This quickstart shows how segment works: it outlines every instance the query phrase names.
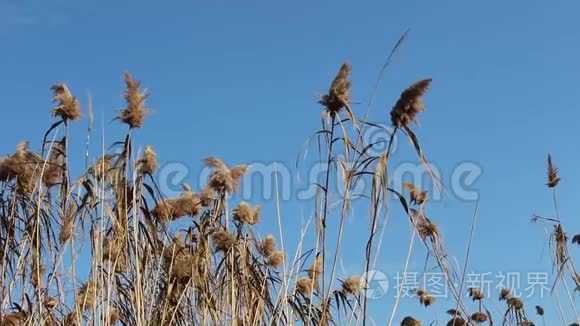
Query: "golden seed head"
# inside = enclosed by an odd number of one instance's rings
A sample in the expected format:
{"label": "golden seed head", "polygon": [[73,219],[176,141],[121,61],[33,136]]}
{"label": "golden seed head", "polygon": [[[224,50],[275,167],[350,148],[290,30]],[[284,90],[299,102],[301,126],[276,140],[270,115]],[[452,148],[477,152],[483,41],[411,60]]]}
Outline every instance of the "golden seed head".
{"label": "golden seed head", "polygon": [[137,80],[134,80],[129,73],[125,73],[124,80],[125,78],[126,89],[123,96],[127,104],[126,108],[122,110],[118,117],[122,122],[126,124],[131,128],[142,128],[144,119],[149,113],[151,111],[145,107],[145,103],[148,96],[147,92],[140,90],[141,83]]}
{"label": "golden seed head", "polygon": [[296,284],[296,290],[306,296],[312,295],[311,294],[315,287],[314,281],[308,277],[304,277],[304,278],[299,279]]}
{"label": "golden seed head", "polygon": [[283,265],[284,261],[285,261],[286,257],[285,253],[281,251],[276,251],[271,255],[270,255],[267,261],[267,264],[272,267],[277,268]]}
{"label": "golden seed head", "polygon": [[307,270],[309,278],[315,281],[318,280],[319,275],[322,275],[323,269],[323,264],[322,259],[321,257],[317,257],[314,262],[312,266]]}
{"label": "golden seed head", "polygon": [[422,323],[419,321],[410,316],[406,316],[401,322],[401,326],[422,326]]}
{"label": "golden seed head", "polygon": [[80,104],[78,100],[73,96],[66,84],[56,84],[51,87],[51,89],[53,92],[53,101],[57,102],[57,106],[52,109],[53,116],[57,116],[61,117],[64,121],[73,120],[78,120],[81,116]]}
{"label": "golden seed head", "polygon": [[428,199],[428,193],[427,191],[423,191],[417,187],[413,184],[408,182],[404,182],[403,185],[409,192],[411,205],[412,204],[423,205]]}
{"label": "golden seed head", "polygon": [[234,247],[237,241],[235,236],[226,230],[221,229],[212,233],[212,239],[215,245],[216,251],[221,251],[225,253],[227,252]]}
{"label": "golden seed head", "polygon": [[109,313],[109,323],[110,325],[114,325],[118,322],[120,321],[120,313],[118,309],[114,308],[112,308]]}
{"label": "golden seed head", "polygon": [[518,298],[513,297],[508,299],[507,300],[508,306],[513,309],[517,310],[521,310],[523,308],[524,304],[522,300]]}
{"label": "golden seed head", "polygon": [[332,83],[329,90],[328,94],[323,95],[319,103],[323,105],[326,109],[326,110],[332,114],[338,113],[342,108],[347,106],[351,96],[350,95],[349,90],[351,86],[351,82],[348,78],[350,74],[351,70],[351,66],[348,62],[344,62]]}
{"label": "golden seed head", "polygon": [[58,306],[59,301],[54,297],[50,296],[46,298],[44,302],[44,305],[46,308],[51,310]]}
{"label": "golden seed head", "polygon": [[259,245],[258,248],[258,252],[262,254],[266,258],[271,256],[276,250],[276,241],[273,235],[269,233],[262,241]]}
{"label": "golden seed head", "polygon": [[146,175],[152,175],[158,169],[159,165],[157,161],[157,156],[155,152],[152,147],[149,145],[145,147],[144,154],[138,161],[137,166],[141,174]]}
{"label": "golden seed head", "polygon": [[450,319],[446,325],[449,326],[466,326],[468,325],[466,321],[461,317],[459,316],[455,316],[457,317],[453,317],[451,320]]}
{"label": "golden seed head", "polygon": [[238,204],[238,205],[233,211],[233,218],[240,223],[253,225],[259,223],[260,219],[261,206],[256,206],[252,208],[247,202],[243,201]]}
{"label": "golden seed head", "polygon": [[427,293],[426,291],[422,290],[418,289],[420,290],[416,290],[416,293],[419,297],[419,302],[426,307],[430,306],[435,303],[435,298]]}
{"label": "golden seed head", "polygon": [[510,290],[506,288],[502,288],[502,290],[500,292],[499,300],[509,300],[507,299],[511,298],[511,292]]}
{"label": "golden seed head", "polygon": [[548,154],[547,163],[547,171],[548,179],[546,184],[549,188],[553,188],[557,186],[561,180],[558,175],[558,170],[554,165],[552,161],[552,158],[550,154]]}
{"label": "golden seed head", "polygon": [[96,302],[98,297],[99,287],[98,283],[92,280],[89,280],[81,287],[77,293],[77,299],[76,306],[81,310],[85,310],[92,309]]}
{"label": "golden seed head", "polygon": [[403,91],[399,99],[391,111],[391,121],[394,127],[406,127],[413,122],[417,122],[416,118],[417,114],[424,111],[424,104],[422,98],[428,89],[432,79],[424,79],[413,84]]}
{"label": "golden seed head", "polygon": [[363,281],[360,277],[356,276],[350,276],[352,277],[348,277],[343,281],[342,285],[342,289],[344,293],[353,294],[357,294],[362,290],[363,286]]}
{"label": "golden seed head", "polygon": [[184,190],[180,196],[175,198],[165,199],[158,202],[156,206],[152,209],[151,214],[154,217],[160,222],[165,222],[172,221],[185,216],[195,217],[202,211],[202,205],[200,196],[192,192],[188,185],[184,185]]}
{"label": "golden seed head", "polygon": [[471,287],[468,289],[469,297],[471,297],[473,301],[481,301],[484,297],[484,295],[480,288]]}
{"label": "golden seed head", "polygon": [[222,160],[214,157],[209,157],[204,160],[205,165],[213,169],[208,183],[208,187],[212,188],[215,192],[220,193],[223,191],[230,193],[237,191],[239,183],[243,175],[249,171],[249,166],[245,165],[239,165],[229,169]]}
{"label": "golden seed head", "polygon": [[59,241],[61,246],[65,244],[74,234],[74,220],[76,207],[72,202],[67,208],[64,214],[59,236]]}
{"label": "golden seed head", "polygon": [[471,320],[477,323],[482,323],[487,321],[488,320],[488,316],[487,314],[480,311],[473,314],[472,313]]}

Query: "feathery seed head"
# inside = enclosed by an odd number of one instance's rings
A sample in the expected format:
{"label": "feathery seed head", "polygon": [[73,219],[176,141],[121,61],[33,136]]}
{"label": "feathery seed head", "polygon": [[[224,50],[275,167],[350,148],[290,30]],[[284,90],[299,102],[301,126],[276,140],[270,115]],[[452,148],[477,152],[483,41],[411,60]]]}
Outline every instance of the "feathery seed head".
{"label": "feathery seed head", "polygon": [[314,281],[311,279],[307,277],[303,277],[298,280],[296,284],[296,290],[301,293],[305,296],[307,296],[311,295],[315,287]]}
{"label": "feathery seed head", "polygon": [[352,277],[348,277],[343,281],[342,286],[342,290],[344,293],[351,294],[357,294],[362,290],[363,286],[363,281],[361,277],[355,276],[350,276]]}
{"label": "feathery seed head", "polygon": [[474,301],[481,301],[484,297],[484,295],[480,288],[471,287],[468,289],[469,297]]}
{"label": "feathery seed head", "polygon": [[261,210],[260,206],[256,206],[252,208],[247,202],[243,201],[233,210],[233,218],[237,221],[244,224],[249,224],[253,225],[258,223],[260,220],[260,214]]}
{"label": "feathery seed head", "polygon": [[224,191],[228,193],[232,193],[236,191],[241,177],[249,171],[249,167],[246,165],[240,165],[229,169],[222,160],[214,157],[207,157],[204,161],[207,166],[213,169],[209,179],[208,186],[218,193]]}
{"label": "feathery seed head", "polygon": [[258,246],[258,252],[267,258],[268,257],[272,255],[276,250],[276,241],[273,235],[269,233],[262,241]]}
{"label": "feathery seed head", "polygon": [[237,241],[235,236],[229,232],[220,228],[219,230],[213,232],[211,235],[213,241],[216,249],[216,251],[221,251],[226,253],[235,246]]}
{"label": "feathery seed head", "polygon": [[126,124],[131,128],[142,128],[145,116],[149,114],[150,110],[145,107],[145,103],[148,96],[147,92],[140,90],[141,83],[137,80],[134,80],[129,73],[125,73],[124,79],[126,85],[126,89],[123,96],[127,104],[126,108],[122,110],[118,117],[122,122]]}
{"label": "feathery seed head", "polygon": [[556,187],[559,183],[561,179],[558,175],[558,170],[554,165],[552,161],[552,158],[550,154],[548,154],[547,163],[547,170],[548,180],[546,184],[549,188],[553,188]]}
{"label": "feathery seed head", "polygon": [[422,98],[425,93],[428,89],[432,79],[424,79],[413,84],[403,91],[399,99],[391,111],[391,121],[394,127],[406,127],[413,122],[417,122],[416,118],[417,114],[424,111],[424,104]]}
{"label": "feathery seed head", "polygon": [[87,172],[94,177],[97,181],[111,181],[112,179],[110,172],[113,168],[113,157],[110,155],[104,155],[95,161],[91,167],[90,166]]}
{"label": "feathery seed head", "polygon": [[159,165],[157,161],[157,156],[155,152],[152,147],[149,145],[145,147],[144,154],[137,162],[138,169],[142,175],[152,175],[158,169]]}
{"label": "feathery seed head", "polygon": [[180,196],[176,198],[164,199],[158,202],[156,206],[152,209],[151,213],[158,221],[163,222],[172,221],[187,215],[194,217],[201,212],[202,206],[200,196],[194,193],[185,186],[184,190]]}
{"label": "feathery seed head", "polygon": [[57,106],[52,109],[53,116],[61,117],[64,121],[73,120],[78,120],[81,116],[80,104],[78,100],[73,96],[66,84],[56,84],[51,87],[51,89],[53,92],[53,101],[57,102]]}
{"label": "feathery seed head", "polygon": [[454,316],[461,316],[461,312],[458,310],[454,309],[450,309],[445,312],[448,314]]}
{"label": "feathery seed head", "polygon": [[118,309],[114,308],[112,308],[109,313],[109,325],[114,325],[118,322],[120,321],[120,313]]}
{"label": "feathery seed head", "polygon": [[79,290],[77,294],[77,303],[76,301],[77,307],[81,310],[85,310],[92,309],[94,306],[98,297],[99,287],[98,283],[92,280],[90,280],[83,284],[83,285]]}
{"label": "feathery seed head", "polygon": [[516,310],[520,310],[523,308],[524,304],[522,300],[518,298],[512,297],[506,300],[509,307]]}
{"label": "feathery seed head", "polygon": [[74,223],[75,211],[76,207],[73,203],[69,204],[69,205],[64,213],[62,224],[60,231],[59,238],[60,245],[62,246],[73,236],[74,230]]}
{"label": "feathery seed head", "polygon": [[422,323],[419,321],[410,316],[406,316],[401,322],[401,326],[422,326]]}
{"label": "feathery seed head", "polygon": [[432,296],[426,293],[425,293],[420,296],[419,297],[419,302],[426,307],[428,307],[434,304],[435,300],[436,299]]}
{"label": "feathery seed head", "polygon": [[284,252],[280,251],[275,251],[273,254],[268,257],[267,264],[272,267],[276,268],[282,266],[286,258],[286,254]]}
{"label": "feathery seed head", "polygon": [[59,301],[58,300],[57,298],[50,296],[45,299],[44,304],[45,308],[51,310],[58,306]]}
{"label": "feathery seed head", "polygon": [[423,205],[428,199],[428,193],[427,191],[423,191],[417,187],[413,184],[408,182],[404,182],[403,185],[409,192],[410,198],[410,202],[419,205]]}
{"label": "feathery seed head", "polygon": [[351,66],[348,62],[342,63],[342,65],[338,73],[332,83],[329,90],[328,94],[323,95],[319,103],[323,105],[329,113],[334,114],[338,113],[342,108],[347,106],[351,96],[350,95],[349,90],[351,86],[351,82],[348,78],[350,74],[351,70]]}
{"label": "feathery seed head", "polygon": [[473,314],[472,313],[471,320],[477,323],[483,323],[487,321],[488,320],[488,316],[487,314],[480,311]]}
{"label": "feathery seed head", "polygon": [[322,259],[321,257],[317,257],[314,262],[312,266],[307,270],[309,278],[315,281],[315,283],[322,274],[323,268],[323,264]]}
{"label": "feathery seed head", "polygon": [[450,319],[446,325],[449,326],[466,326],[468,325],[466,321],[461,317],[459,316],[455,316],[457,317],[453,317],[451,320]]}
{"label": "feathery seed head", "polygon": [[502,290],[500,292],[499,300],[509,300],[507,299],[511,298],[511,292],[510,290],[506,288],[502,288]]}

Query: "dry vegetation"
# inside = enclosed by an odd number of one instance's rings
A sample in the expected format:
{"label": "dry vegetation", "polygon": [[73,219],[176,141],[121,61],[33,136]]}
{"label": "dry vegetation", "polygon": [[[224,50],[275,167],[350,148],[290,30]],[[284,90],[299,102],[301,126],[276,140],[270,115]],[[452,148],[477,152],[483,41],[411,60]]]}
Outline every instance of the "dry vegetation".
{"label": "dry vegetation", "polygon": [[[206,187],[196,192],[184,183],[181,196],[163,199],[153,177],[158,167],[157,156],[152,146],[147,146],[140,157],[134,159],[132,135],[135,129],[144,127],[147,94],[136,80],[126,73],[125,107],[116,118],[127,127],[126,138],[114,144],[122,149],[114,154],[104,153],[82,174],[73,179],[69,174],[68,127],[82,116],[80,104],[65,84],[53,85],[55,106],[52,111],[55,121],[46,133],[38,153],[25,141],[18,144],[14,153],[0,159],[0,325],[79,325],[84,324],[167,325],[222,324],[242,325],[285,324],[327,325],[332,324],[370,324],[365,282],[361,275],[352,275],[341,281],[336,278],[337,260],[341,253],[344,226],[357,180],[367,178],[373,186],[367,194],[369,208],[368,231],[363,273],[373,268],[380,246],[377,232],[381,215],[392,196],[399,202],[412,230],[405,266],[407,270],[415,238],[428,249],[429,258],[443,274],[455,303],[453,307],[439,307],[433,296],[422,289],[415,289],[417,305],[448,312],[439,324],[456,325],[492,324],[531,325],[542,321],[545,309],[524,302],[504,289],[497,298],[476,288],[464,289],[464,271],[457,270],[450,264],[441,233],[435,222],[427,217],[428,194],[411,183],[404,184],[406,195],[389,188],[389,163],[392,143],[396,133],[409,139],[420,161],[427,164],[427,159],[413,130],[418,115],[424,111],[424,98],[432,79],[418,81],[402,91],[389,116],[394,129],[387,149],[379,156],[370,155],[375,144],[366,144],[361,134],[371,123],[357,118],[350,106],[350,64],[344,63],[320,103],[323,108],[323,126],[313,137],[324,150],[322,155],[329,168],[319,192],[316,208],[316,242],[304,254],[285,253],[274,235],[258,236],[251,228],[262,220],[260,207],[247,202],[229,203],[249,167],[245,165],[229,166],[218,158],[210,157],[203,162],[213,170]],[[568,301],[574,307],[573,295],[580,282],[568,249],[570,242],[580,243],[580,235],[569,241],[558,214],[555,218],[536,216],[535,220],[552,224],[550,241],[558,277],[553,289],[563,324],[578,322],[578,314],[565,316],[562,306]],[[340,171],[346,191],[341,199],[338,219],[330,214],[328,189],[331,171]],[[412,316],[396,321],[399,299],[389,310],[389,325],[422,325]],[[556,188],[561,178],[549,155],[547,186],[554,189],[554,203],[557,207]],[[488,300],[505,301],[505,314],[493,316],[487,308]],[[167,226],[178,219],[187,219],[188,228],[172,234]],[[337,223],[338,234],[330,236],[326,230],[329,223]],[[85,279],[78,276],[80,264],[91,271]],[[55,137],[57,129],[64,130],[64,136]],[[463,300],[467,291],[472,301]]]}

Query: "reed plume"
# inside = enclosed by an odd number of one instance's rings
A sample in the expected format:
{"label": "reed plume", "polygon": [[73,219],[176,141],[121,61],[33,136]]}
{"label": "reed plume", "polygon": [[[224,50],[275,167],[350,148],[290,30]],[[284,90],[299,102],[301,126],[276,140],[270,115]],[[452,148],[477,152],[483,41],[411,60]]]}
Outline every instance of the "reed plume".
{"label": "reed plume", "polygon": [[410,316],[406,316],[401,322],[401,326],[422,326],[422,323],[418,320],[417,320]]}
{"label": "reed plume", "polygon": [[480,311],[473,314],[472,313],[471,320],[474,321],[476,323],[483,323],[487,321],[488,319],[488,315],[485,313]]}
{"label": "reed plume", "polygon": [[219,193],[223,191],[230,193],[237,191],[239,182],[242,176],[249,171],[249,167],[246,165],[239,165],[229,169],[222,160],[214,157],[209,157],[204,160],[207,167],[213,168],[208,185],[210,188]]}
{"label": "reed plume", "polygon": [[237,241],[235,236],[229,232],[222,229],[220,229],[211,234],[216,250],[216,251],[220,251],[225,253],[234,247]]}
{"label": "reed plume", "polygon": [[363,281],[360,277],[356,276],[350,276],[345,279],[342,283],[342,290],[344,293],[351,294],[358,294],[362,289],[363,285]]}
{"label": "reed plume", "polygon": [[145,147],[143,156],[138,160],[137,165],[139,172],[144,175],[152,175],[158,169],[159,165],[157,161],[157,155],[153,149],[151,145]]}
{"label": "reed plume", "polygon": [[51,87],[51,89],[53,92],[53,101],[57,102],[57,106],[52,109],[52,113],[54,117],[59,117],[66,122],[70,120],[76,120],[80,119],[81,115],[80,103],[72,94],[66,84],[56,84]]}
{"label": "reed plume", "polygon": [[351,82],[348,78],[350,74],[351,70],[351,66],[348,62],[344,62],[341,67],[335,78],[331,84],[328,94],[323,95],[319,103],[323,105],[329,113],[333,114],[337,114],[341,109],[347,106],[351,96],[349,90],[351,86]]}
{"label": "reed plume", "polygon": [[133,79],[129,73],[125,73],[124,78],[126,89],[123,96],[126,102],[126,108],[122,110],[118,117],[122,122],[126,124],[131,128],[140,128],[143,126],[144,118],[149,114],[150,110],[145,107],[145,103],[148,96],[147,91],[140,91],[141,82]]}
{"label": "reed plume", "polygon": [[558,185],[560,181],[560,177],[558,175],[558,170],[554,165],[552,161],[552,158],[550,154],[548,154],[547,163],[547,171],[548,179],[546,184],[549,188],[553,188],[557,186]]}
{"label": "reed plume", "polygon": [[259,223],[260,217],[261,207],[259,206],[251,207],[247,202],[243,201],[238,204],[238,205],[233,211],[233,216],[235,220],[243,224],[248,224],[253,225]]}
{"label": "reed plume", "polygon": [[404,182],[403,185],[408,191],[410,196],[410,202],[413,204],[421,205],[425,204],[428,198],[428,193],[427,191],[423,191],[417,187],[413,184],[408,182]]}
{"label": "reed plume", "polygon": [[424,111],[425,107],[422,98],[428,89],[432,79],[424,79],[413,84],[403,91],[399,99],[391,111],[391,121],[394,127],[408,127],[411,122],[418,122],[416,118],[417,114]]}
{"label": "reed plume", "polygon": [[195,194],[188,185],[184,184],[183,187],[183,191],[179,197],[175,198],[161,200],[153,209],[151,213],[158,221],[165,222],[171,221],[183,217],[187,215],[193,217],[197,216],[201,211],[202,207],[199,195]]}

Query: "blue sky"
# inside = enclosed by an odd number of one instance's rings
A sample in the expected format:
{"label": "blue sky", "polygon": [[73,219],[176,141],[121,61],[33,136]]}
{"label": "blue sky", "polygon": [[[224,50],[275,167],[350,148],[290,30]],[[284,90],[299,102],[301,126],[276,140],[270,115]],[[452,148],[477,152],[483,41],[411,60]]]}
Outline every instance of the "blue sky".
{"label": "blue sky", "polygon": [[[371,113],[371,121],[388,123],[388,113],[402,89],[420,78],[433,77],[432,89],[426,97],[428,111],[420,116],[422,126],[416,130],[430,159],[447,177],[460,162],[474,162],[484,170],[475,186],[480,196],[479,219],[475,235],[470,269],[483,272],[510,272],[551,271],[543,226],[529,223],[532,213],[554,216],[550,191],[544,187],[546,154],[551,151],[563,179],[558,191],[562,217],[570,234],[580,229],[577,211],[580,156],[576,145],[577,125],[580,118],[577,75],[580,70],[580,22],[577,18],[580,3],[573,1],[378,1],[359,3],[342,1],[278,2],[176,1],[162,4],[150,1],[30,1],[0,0],[0,89],[3,126],[0,151],[2,155],[12,152],[16,143],[25,138],[37,145],[50,121],[50,84],[65,81],[86,107],[88,93],[92,96],[99,135],[104,123],[106,143],[110,143],[123,132],[123,126],[110,122],[117,109],[122,107],[122,72],[129,71],[151,91],[149,105],[154,111],[136,137],[139,144],[153,144],[163,162],[181,162],[191,168],[191,184],[204,156],[215,155],[233,164],[279,161],[291,168],[305,140],[321,126],[318,94],[325,91],[343,60],[352,62],[353,98],[355,112],[362,116],[373,84],[388,51],[407,28],[411,33],[382,80]],[[475,203],[450,196],[429,206],[428,215],[441,226],[449,252],[462,262]],[[396,206],[391,211],[378,267],[389,274],[402,268],[409,233],[402,211]],[[360,272],[368,219],[366,209],[360,208],[348,222],[347,247],[342,257],[346,274]],[[289,247],[295,240],[300,224],[311,216],[313,203],[291,199],[281,203],[282,219]],[[427,321],[437,318],[450,307],[443,299],[436,307],[440,314],[419,307],[416,301],[404,300],[397,318],[412,314]],[[276,232],[274,201],[254,200],[264,206],[265,221],[260,227],[261,233]],[[378,324],[385,321],[393,303],[387,297],[371,302],[371,310]],[[416,161],[403,139],[395,162]],[[84,141],[87,119],[73,125],[73,132]],[[422,270],[424,252],[418,251],[413,262],[416,271]],[[550,303],[546,308],[548,321],[555,321],[556,312]],[[530,315],[535,304],[549,302],[535,297],[528,301]],[[72,151],[81,157],[83,145],[80,140]]]}

